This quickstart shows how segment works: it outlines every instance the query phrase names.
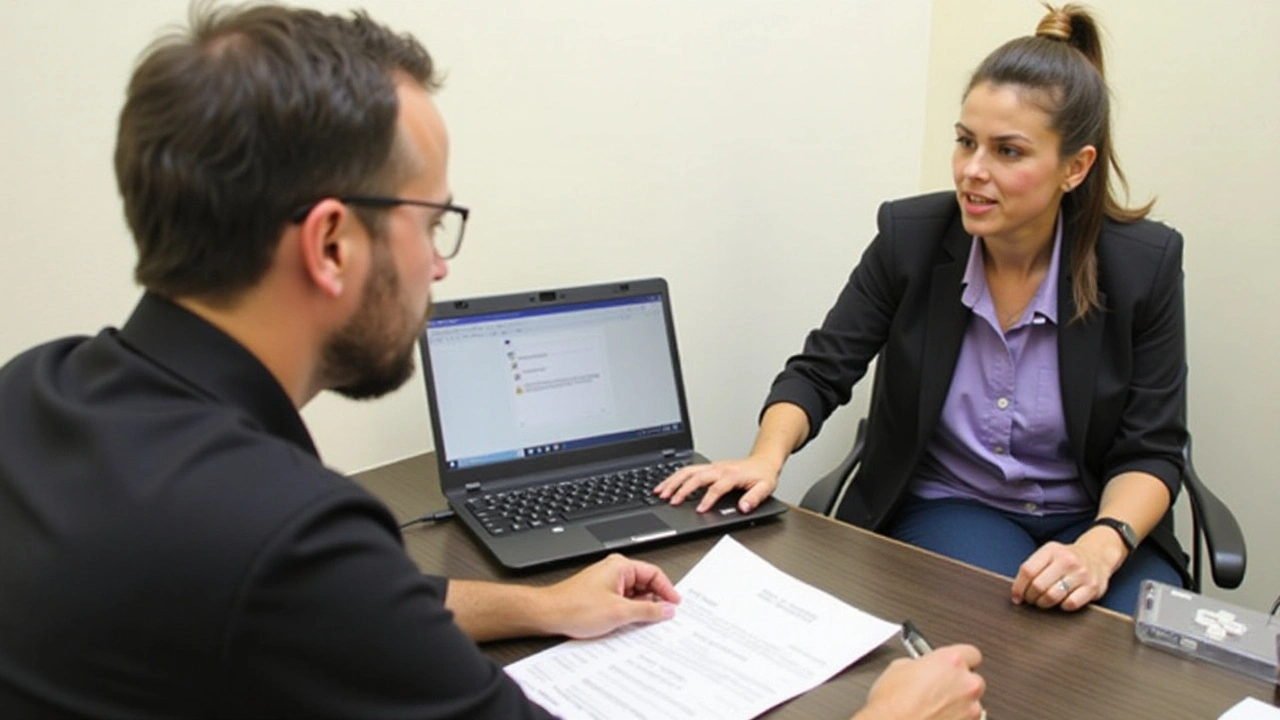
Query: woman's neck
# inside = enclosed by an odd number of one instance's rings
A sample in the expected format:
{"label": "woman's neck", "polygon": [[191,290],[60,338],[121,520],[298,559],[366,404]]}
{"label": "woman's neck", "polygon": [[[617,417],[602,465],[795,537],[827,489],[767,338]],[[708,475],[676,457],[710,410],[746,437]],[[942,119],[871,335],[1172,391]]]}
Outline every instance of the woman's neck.
{"label": "woman's neck", "polygon": [[988,238],[983,238],[984,264],[988,272],[1002,277],[1025,278],[1043,274],[1048,268],[1051,262],[1054,237],[1050,235],[1041,241],[1031,244],[1024,242],[1011,242]]}

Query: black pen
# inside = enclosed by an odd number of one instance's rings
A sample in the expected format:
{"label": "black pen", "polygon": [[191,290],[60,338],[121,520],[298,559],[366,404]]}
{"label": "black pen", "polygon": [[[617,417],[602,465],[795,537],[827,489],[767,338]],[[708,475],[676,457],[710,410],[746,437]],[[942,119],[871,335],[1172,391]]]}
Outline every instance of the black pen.
{"label": "black pen", "polygon": [[908,620],[903,622],[901,632],[901,639],[908,654],[914,659],[919,658],[933,651],[932,647],[929,643],[916,628],[911,621]]}

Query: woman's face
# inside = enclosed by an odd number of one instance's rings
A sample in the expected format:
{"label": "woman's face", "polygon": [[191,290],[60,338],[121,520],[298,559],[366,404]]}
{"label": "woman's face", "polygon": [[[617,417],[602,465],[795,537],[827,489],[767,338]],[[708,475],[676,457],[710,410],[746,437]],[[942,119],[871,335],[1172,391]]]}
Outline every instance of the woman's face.
{"label": "woman's face", "polygon": [[1071,158],[1065,160],[1059,156],[1059,136],[1049,127],[1049,117],[1044,111],[1023,99],[1025,89],[1011,85],[995,85],[984,82],[972,88],[965,99],[956,126],[956,144],[953,155],[953,177],[966,231],[991,241],[1031,246],[1050,241],[1062,195],[1083,181],[1097,152],[1089,145]]}

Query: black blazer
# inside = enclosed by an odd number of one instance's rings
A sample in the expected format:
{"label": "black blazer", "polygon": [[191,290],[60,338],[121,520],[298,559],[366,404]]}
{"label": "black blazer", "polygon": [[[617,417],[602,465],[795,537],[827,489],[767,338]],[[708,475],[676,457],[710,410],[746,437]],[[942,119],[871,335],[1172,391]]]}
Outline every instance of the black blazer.
{"label": "black blazer", "polygon": [[[807,412],[812,438],[832,411],[849,400],[853,384],[863,377],[872,358],[879,356],[867,430],[865,459],[837,511],[838,518],[873,530],[882,526],[899,505],[940,417],[971,311],[961,303],[961,284],[973,238],[963,228],[954,192],[941,192],[883,204],[878,215],[878,233],[819,329],[810,332],[802,352],[792,357],[775,380],[765,405],[787,400]],[[1180,234],[1165,225],[1145,220],[1130,224],[1105,222],[1097,247],[1100,311],[1073,323],[1075,308],[1071,290],[1071,225],[1064,228],[1059,280],[1059,370],[1067,433],[1081,481],[1096,503],[1107,480],[1128,470],[1146,471],[1163,481],[1174,498],[1180,488],[1186,432],[1184,418],[1186,360]],[[1169,513],[1149,538],[1184,570],[1187,559],[1174,537]]]}

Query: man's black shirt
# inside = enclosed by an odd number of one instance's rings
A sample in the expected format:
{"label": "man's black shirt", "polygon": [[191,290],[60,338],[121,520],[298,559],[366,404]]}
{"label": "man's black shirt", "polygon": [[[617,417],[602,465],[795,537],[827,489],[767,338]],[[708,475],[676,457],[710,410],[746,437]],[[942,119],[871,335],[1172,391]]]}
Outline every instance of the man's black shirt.
{"label": "man's black shirt", "polygon": [[122,329],[49,343],[17,356],[0,371],[0,716],[142,716],[543,717],[499,667],[488,661],[456,625],[444,604],[447,580],[421,575],[404,553],[395,521],[382,504],[347,479],[323,466],[301,419],[277,381],[257,359],[229,336],[176,304],[148,293]]}

